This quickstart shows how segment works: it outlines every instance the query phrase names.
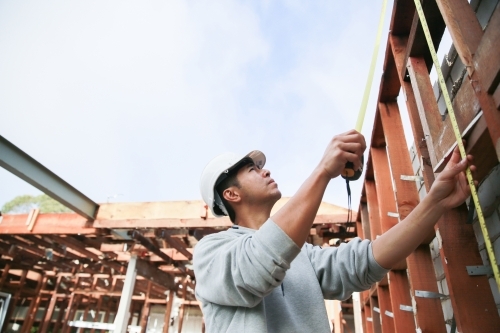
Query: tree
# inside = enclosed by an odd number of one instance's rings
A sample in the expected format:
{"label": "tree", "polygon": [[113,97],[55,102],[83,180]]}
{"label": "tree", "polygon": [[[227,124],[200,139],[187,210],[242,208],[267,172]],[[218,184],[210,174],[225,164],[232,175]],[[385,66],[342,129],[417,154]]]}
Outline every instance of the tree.
{"label": "tree", "polygon": [[4,204],[1,210],[2,213],[17,214],[24,214],[29,213],[30,209],[39,208],[41,213],[63,213],[72,212],[71,210],[55,200],[45,194],[42,194],[37,196],[27,195],[21,195],[16,197],[10,201]]}

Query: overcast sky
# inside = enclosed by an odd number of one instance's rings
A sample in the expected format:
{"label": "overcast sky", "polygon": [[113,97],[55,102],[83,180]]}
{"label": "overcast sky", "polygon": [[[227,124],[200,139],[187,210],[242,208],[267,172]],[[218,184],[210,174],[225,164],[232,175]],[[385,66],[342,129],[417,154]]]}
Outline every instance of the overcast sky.
{"label": "overcast sky", "polygon": [[[291,196],[318,163],[329,140],[335,135],[354,127],[371,59],[382,1],[289,1],[0,1],[0,134],[96,202],[199,200],[199,177],[206,163],[214,156],[227,150],[243,154],[256,148],[264,151],[268,160],[267,165],[285,196]],[[17,195],[40,192],[0,167],[0,206]],[[386,43],[383,39],[363,133],[370,138]],[[331,182],[324,200],[342,206],[348,205],[344,180],[336,179]],[[352,183],[354,209],[358,208],[362,181]],[[388,32],[392,1],[388,2],[384,38]]]}

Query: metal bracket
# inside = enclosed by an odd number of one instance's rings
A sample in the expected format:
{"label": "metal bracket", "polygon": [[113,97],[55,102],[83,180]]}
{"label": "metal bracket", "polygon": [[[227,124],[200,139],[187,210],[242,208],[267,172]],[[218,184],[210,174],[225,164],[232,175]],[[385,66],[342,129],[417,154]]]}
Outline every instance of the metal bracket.
{"label": "metal bracket", "polygon": [[373,307],[373,311],[378,312],[376,313],[380,313],[380,309],[377,307]]}
{"label": "metal bracket", "polygon": [[386,315],[390,317],[394,318],[394,314],[391,312],[386,310],[385,312],[385,316]]}
{"label": "metal bracket", "polygon": [[390,217],[400,218],[399,217],[399,213],[393,212],[389,212],[386,214]]}
{"label": "metal bracket", "polygon": [[372,317],[367,317],[366,320],[370,322],[374,321],[373,320]]}
{"label": "metal bracket", "polygon": [[402,180],[408,181],[423,182],[424,180],[425,179],[421,176],[415,176],[405,175],[401,175],[400,178]]}
{"label": "metal bracket", "polygon": [[415,297],[426,298],[447,298],[450,296],[439,293],[428,291],[415,290]]}
{"label": "metal bracket", "polygon": [[408,305],[405,305],[401,304],[400,306],[400,310],[409,312],[413,312],[413,307]]}
{"label": "metal bracket", "polygon": [[469,275],[473,276],[484,275],[492,275],[493,273],[493,271],[491,266],[466,266],[467,271]]}

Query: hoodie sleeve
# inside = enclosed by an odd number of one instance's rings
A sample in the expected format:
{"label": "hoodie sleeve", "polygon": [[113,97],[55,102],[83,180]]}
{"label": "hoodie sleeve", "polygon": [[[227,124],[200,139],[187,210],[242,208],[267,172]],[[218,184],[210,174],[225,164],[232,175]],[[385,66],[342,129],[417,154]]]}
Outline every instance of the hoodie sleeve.
{"label": "hoodie sleeve", "polygon": [[348,243],[341,244],[339,247],[333,247],[323,248],[309,244],[304,245],[321,287],[325,299],[336,299],[343,300],[349,297],[353,292],[367,290],[376,282],[380,281],[386,274],[389,270],[382,267],[376,262],[373,256],[371,244],[370,240],[362,240],[359,238],[355,238]]}
{"label": "hoodie sleeve", "polygon": [[260,303],[263,297],[269,294],[273,289],[281,284],[292,261],[299,253],[300,249],[289,237],[285,232],[269,219],[260,229],[253,233],[236,235],[230,232],[223,232],[205,237],[195,247],[193,260],[195,276],[197,281],[196,290],[196,296],[205,301],[221,305],[232,306],[253,307]]}

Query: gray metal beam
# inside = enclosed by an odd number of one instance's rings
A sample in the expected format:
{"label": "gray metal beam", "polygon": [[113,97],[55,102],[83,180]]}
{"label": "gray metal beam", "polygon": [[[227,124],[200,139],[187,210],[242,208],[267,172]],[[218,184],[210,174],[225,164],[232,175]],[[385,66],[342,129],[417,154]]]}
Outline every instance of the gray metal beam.
{"label": "gray metal beam", "polygon": [[25,153],[0,135],[0,166],[19,177],[45,193],[80,215],[90,220],[94,220],[99,205],[94,202],[44,166]]}

